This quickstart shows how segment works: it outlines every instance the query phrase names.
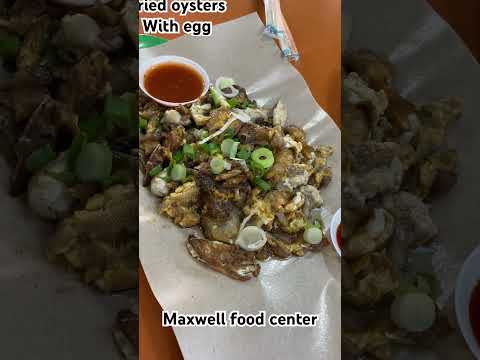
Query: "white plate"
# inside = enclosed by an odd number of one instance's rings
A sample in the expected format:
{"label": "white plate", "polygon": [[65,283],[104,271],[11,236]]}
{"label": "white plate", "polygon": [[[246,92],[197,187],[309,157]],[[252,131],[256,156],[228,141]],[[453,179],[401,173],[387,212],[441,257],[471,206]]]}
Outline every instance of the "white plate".
{"label": "white plate", "polygon": [[480,246],[478,246],[471,254],[465,262],[457,279],[455,294],[455,306],[457,318],[459,324],[464,337],[475,357],[480,360],[480,347],[473,334],[469,313],[469,305],[473,291],[476,285],[480,280],[480,266],[478,265],[480,262]]}
{"label": "white plate", "polygon": [[197,98],[187,102],[177,103],[168,102],[157,98],[148,93],[144,86],[144,77],[146,72],[153,67],[160,64],[171,63],[177,63],[187,65],[191,67],[197,71],[201,76],[203,80],[204,88],[202,92],[201,96],[205,95],[209,88],[210,84],[209,76],[203,67],[194,61],[184,57],[168,55],[163,55],[141,61],[143,60],[141,58],[139,73],[139,85],[143,92],[155,101],[163,105],[170,107],[176,107],[176,106],[189,104],[195,102]]}

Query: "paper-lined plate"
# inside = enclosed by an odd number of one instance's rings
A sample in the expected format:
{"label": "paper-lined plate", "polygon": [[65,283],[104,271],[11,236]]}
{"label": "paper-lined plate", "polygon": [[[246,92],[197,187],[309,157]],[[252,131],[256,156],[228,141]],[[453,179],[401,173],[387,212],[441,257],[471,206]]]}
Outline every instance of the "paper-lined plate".
{"label": "paper-lined plate", "polygon": [[[180,229],[158,214],[158,200],[151,196],[147,189],[140,188],[140,259],[154,294],[164,310],[185,313],[212,313],[218,310],[230,311],[237,310],[244,314],[266,311],[268,315],[274,313],[293,313],[297,311],[320,315],[320,323],[317,327],[291,328],[211,328],[207,327],[197,328],[180,327],[174,328],[181,349],[186,360],[193,359],[283,359],[298,358],[303,360],[336,359],[340,358],[340,263],[332,248],[327,248],[323,254],[311,253],[302,258],[295,258],[285,261],[269,261],[261,264],[263,268],[258,278],[242,283],[228,278],[205,267],[193,260],[187,252],[185,246],[188,230]],[[330,162],[333,169],[333,182],[321,192],[327,211],[332,215],[340,206],[340,131],[328,114],[319,107],[312,96],[307,85],[295,68],[282,58],[279,50],[272,40],[263,36],[264,27],[256,13],[215,27],[211,38],[183,37],[157,47],[141,50],[140,63],[148,58],[165,54],[172,54],[189,58],[205,67],[212,80],[222,76],[234,77],[240,85],[245,86],[250,96],[262,103],[273,102],[280,98],[288,106],[289,123],[305,128],[309,143],[332,145],[336,151]]]}

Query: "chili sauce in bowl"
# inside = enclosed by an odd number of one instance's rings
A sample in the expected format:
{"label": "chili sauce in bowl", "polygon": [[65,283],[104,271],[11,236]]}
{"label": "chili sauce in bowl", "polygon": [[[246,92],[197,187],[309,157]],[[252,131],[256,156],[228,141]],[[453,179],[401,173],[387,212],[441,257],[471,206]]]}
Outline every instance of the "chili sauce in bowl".
{"label": "chili sauce in bowl", "polygon": [[140,88],[150,97],[157,102],[163,105],[173,107],[192,103],[202,96],[208,91],[209,85],[209,79],[205,70],[198,64],[189,59],[175,56],[161,56],[149,60],[140,65]]}

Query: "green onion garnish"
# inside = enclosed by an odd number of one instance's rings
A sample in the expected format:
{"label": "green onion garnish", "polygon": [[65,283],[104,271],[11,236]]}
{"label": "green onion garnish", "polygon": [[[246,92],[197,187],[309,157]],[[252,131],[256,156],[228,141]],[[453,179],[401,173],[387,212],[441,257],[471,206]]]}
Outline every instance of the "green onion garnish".
{"label": "green onion garnish", "polygon": [[233,138],[235,135],[235,130],[232,128],[228,128],[224,133],[224,139],[226,139]]}
{"label": "green onion garnish", "polygon": [[0,35],[0,57],[7,59],[14,58],[17,54],[20,47],[20,39],[18,36],[4,33]]}
{"label": "green onion garnish", "polygon": [[146,130],[148,125],[148,120],[142,117],[139,117],[139,129],[144,130]]}
{"label": "green onion garnish", "polygon": [[271,150],[268,149],[264,147],[254,150],[251,156],[252,162],[259,167],[263,168],[264,169],[269,169],[274,163],[274,156]]}
{"label": "green onion garnish", "polygon": [[161,173],[163,169],[161,165],[157,165],[151,169],[148,174],[153,178],[154,177],[155,177]]}
{"label": "green onion garnish", "polygon": [[248,160],[250,157],[251,152],[247,149],[243,148],[241,148],[238,152],[236,156],[236,157],[244,160]]}
{"label": "green onion garnish", "polygon": [[230,105],[226,99],[221,92],[217,90],[214,86],[211,86],[210,89],[210,94],[216,108],[217,107],[221,107],[230,108]]}
{"label": "green onion garnish", "polygon": [[199,149],[204,152],[209,154],[210,150],[209,152],[209,145],[208,143],[204,143],[199,145]]}
{"label": "green onion garnish", "polygon": [[221,150],[219,145],[215,143],[209,143],[208,146],[209,150],[209,154],[211,155],[215,155],[219,153],[220,153]]}
{"label": "green onion garnish", "polygon": [[186,169],[185,165],[181,164],[175,164],[171,170],[170,176],[173,181],[183,181],[186,177]]}
{"label": "green onion garnish", "polygon": [[256,176],[261,178],[262,177],[268,172],[268,169],[263,168],[262,166],[252,161],[251,157],[248,162],[248,165],[250,169],[255,175]]}
{"label": "green onion garnish", "polygon": [[173,159],[174,163],[179,163],[183,162],[184,158],[184,154],[183,151],[177,150],[173,155]]}
{"label": "green onion garnish", "polygon": [[235,80],[232,78],[224,77],[220,77],[218,80],[218,85],[219,89],[223,89],[231,87],[234,85],[235,85]]}
{"label": "green onion garnish", "polygon": [[230,155],[229,153],[230,158],[235,158],[237,154],[238,148],[240,144],[240,142],[235,141],[232,145],[231,149],[230,150]]}
{"label": "green onion garnish", "polygon": [[47,144],[37,149],[30,154],[26,160],[26,165],[25,163],[27,169],[30,173],[34,173],[45,167],[48,163],[52,161],[56,158],[56,154],[52,148],[50,144]]}
{"label": "green onion garnish", "polygon": [[107,144],[89,143],[84,145],[76,161],[75,168],[75,176],[83,182],[102,182],[110,176],[112,169],[113,155]]}
{"label": "green onion garnish", "polygon": [[79,121],[79,127],[81,131],[87,135],[88,141],[92,142],[99,138],[107,135],[107,124],[104,117],[103,119],[99,114],[95,113],[91,113],[81,117]]}
{"label": "green onion garnish", "polygon": [[208,130],[204,129],[201,130],[199,135],[201,140],[206,139],[204,138],[208,137],[209,134]]}
{"label": "green onion garnish", "polygon": [[264,192],[266,192],[270,190],[271,189],[271,185],[266,181],[260,178],[261,177],[256,177],[254,181],[255,185],[259,188]]}
{"label": "green onion garnish", "polygon": [[194,147],[190,144],[184,144],[182,149],[183,153],[183,157],[189,159],[194,160],[196,157],[196,153]]}
{"label": "green onion garnish", "polygon": [[225,162],[223,159],[219,158],[213,158],[210,162],[210,166],[214,174],[219,174],[223,172],[225,168]]}
{"label": "green onion garnish", "polygon": [[76,161],[84,145],[87,143],[88,139],[87,135],[82,132],[76,136],[67,152],[67,163],[69,170],[73,170]]}
{"label": "green onion garnish", "polygon": [[104,116],[110,121],[119,127],[123,129],[129,129],[132,117],[132,108],[130,102],[126,99],[116,96],[111,95],[107,97],[104,107]]}
{"label": "green onion garnish", "polygon": [[233,145],[234,144],[234,140],[230,139],[226,139],[222,141],[221,146],[222,153],[226,156],[229,156]]}
{"label": "green onion garnish", "polygon": [[321,242],[323,238],[323,231],[316,227],[309,227],[311,228],[307,228],[304,232],[304,239],[307,243],[315,245],[321,243]]}

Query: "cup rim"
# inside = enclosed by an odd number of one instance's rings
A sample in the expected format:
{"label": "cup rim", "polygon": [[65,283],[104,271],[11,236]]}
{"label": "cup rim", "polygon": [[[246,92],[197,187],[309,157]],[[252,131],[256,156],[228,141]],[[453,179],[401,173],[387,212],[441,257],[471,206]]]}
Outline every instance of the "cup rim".
{"label": "cup rim", "polygon": [[480,281],[480,270],[478,267],[478,263],[480,260],[480,245],[472,252],[464,263],[456,281],[455,292],[455,309],[457,320],[463,335],[473,355],[480,359],[480,345],[474,335],[470,318],[469,308],[472,294],[475,287]]}
{"label": "cup rim", "polygon": [[338,244],[337,233],[337,229],[338,227],[341,223],[341,208],[339,208],[336,212],[332,218],[330,225],[330,240],[338,255],[341,257],[341,250],[339,245]]}
{"label": "cup rim", "polygon": [[[174,55],[163,55],[151,58],[146,60],[140,61],[139,72],[139,87],[147,96],[158,103],[168,107],[174,107],[193,103],[206,94],[210,85],[210,79],[205,69],[196,62],[188,58]],[[169,102],[155,97],[146,90],[144,84],[144,77],[146,72],[153,67],[166,63],[177,63],[184,64],[191,67],[199,73],[202,78],[204,86],[203,90],[200,96],[189,101],[183,102]]]}

